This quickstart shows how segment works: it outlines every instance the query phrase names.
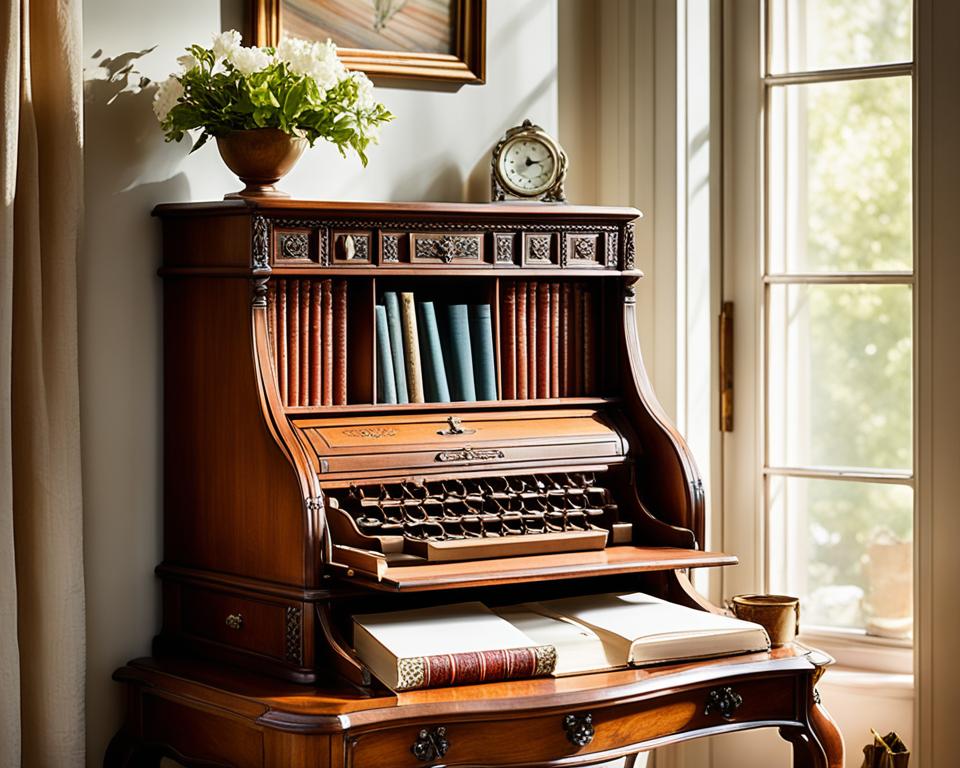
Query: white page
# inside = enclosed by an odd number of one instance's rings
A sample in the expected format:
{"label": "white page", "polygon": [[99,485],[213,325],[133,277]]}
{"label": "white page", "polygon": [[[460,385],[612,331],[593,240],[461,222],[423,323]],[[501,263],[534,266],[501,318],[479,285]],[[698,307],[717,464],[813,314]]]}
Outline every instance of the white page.
{"label": "white page", "polygon": [[361,625],[397,658],[403,658],[504,649],[532,647],[538,644],[514,626],[494,613],[479,601],[438,607],[386,613],[354,616],[355,622]]}

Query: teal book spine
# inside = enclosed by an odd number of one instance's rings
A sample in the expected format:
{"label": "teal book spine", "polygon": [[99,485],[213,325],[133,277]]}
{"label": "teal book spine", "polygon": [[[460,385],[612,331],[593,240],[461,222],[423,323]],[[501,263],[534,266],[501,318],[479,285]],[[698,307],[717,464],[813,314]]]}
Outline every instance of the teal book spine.
{"label": "teal book spine", "polygon": [[467,304],[450,304],[447,309],[448,322],[447,326],[450,369],[451,394],[454,401],[477,401]]}
{"label": "teal book spine", "polygon": [[428,402],[440,402],[447,403],[451,400],[435,307],[433,302],[419,302],[418,309],[421,335],[420,342],[425,394]]}
{"label": "teal book spine", "polygon": [[393,360],[390,336],[388,329],[387,316],[385,306],[375,305],[377,364],[378,403],[397,404],[397,391],[393,365]]}
{"label": "teal book spine", "polygon": [[488,303],[469,306],[469,324],[476,392],[478,400],[497,400],[497,393],[491,307]]}
{"label": "teal book spine", "polygon": [[392,365],[396,388],[396,402],[400,404],[410,403],[406,381],[406,370],[404,362],[403,343],[401,316],[398,295],[394,292],[384,292],[383,296],[392,357]]}

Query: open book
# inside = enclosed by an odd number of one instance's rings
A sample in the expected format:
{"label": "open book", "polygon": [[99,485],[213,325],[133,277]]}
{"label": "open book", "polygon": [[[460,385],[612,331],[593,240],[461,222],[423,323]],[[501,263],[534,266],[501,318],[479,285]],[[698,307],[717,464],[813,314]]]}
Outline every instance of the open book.
{"label": "open book", "polygon": [[[542,614],[544,621],[536,623],[521,616],[517,626],[536,640],[552,636],[558,652],[557,674],[569,674],[596,669],[601,659],[609,662],[607,666],[640,666],[680,660],[714,657],[769,649],[770,639],[762,625],[675,604],[643,593],[587,595],[528,604],[524,608]],[[588,641],[585,633],[578,641],[571,641],[570,625],[593,634],[594,639]],[[502,609],[504,617],[513,622],[511,609]]]}
{"label": "open book", "polygon": [[689,659],[700,659],[769,649],[769,638],[761,625],[678,605],[642,593],[590,595],[491,609],[477,602],[389,613],[354,616],[354,647],[360,657],[380,680],[395,690],[432,687],[551,675],[560,676]]}

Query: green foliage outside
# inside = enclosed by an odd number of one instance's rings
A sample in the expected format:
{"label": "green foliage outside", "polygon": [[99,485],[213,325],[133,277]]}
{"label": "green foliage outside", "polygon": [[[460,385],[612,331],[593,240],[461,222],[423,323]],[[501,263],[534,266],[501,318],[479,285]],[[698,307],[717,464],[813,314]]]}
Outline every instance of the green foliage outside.
{"label": "green foliage outside", "polygon": [[[912,266],[912,133],[910,77],[897,77],[803,86],[799,116],[806,133],[806,250],[801,262],[788,265],[792,271],[910,270]],[[819,466],[910,470],[912,466],[912,290],[904,285],[853,285],[790,287],[790,310],[806,327],[808,345],[807,391],[810,405],[807,417],[809,463]],[[793,481],[808,509],[808,595],[831,585],[855,585],[868,591],[866,549],[872,541],[912,539],[912,491],[899,486],[831,481]],[[911,31],[910,4],[902,0],[819,0],[819,49],[832,53],[827,64],[890,62],[909,56]],[[862,610],[836,609],[813,600],[811,623],[863,626],[867,618]]]}

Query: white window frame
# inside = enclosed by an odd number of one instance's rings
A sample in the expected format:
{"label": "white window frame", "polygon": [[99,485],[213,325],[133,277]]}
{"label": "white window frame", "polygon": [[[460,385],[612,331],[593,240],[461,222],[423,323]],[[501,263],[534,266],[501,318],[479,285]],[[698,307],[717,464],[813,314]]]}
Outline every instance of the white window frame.
{"label": "white window frame", "polygon": [[[914,487],[914,473],[875,471],[851,472],[813,467],[772,467],[767,464],[768,438],[765,418],[767,387],[766,365],[768,341],[764,334],[770,285],[788,283],[873,284],[897,284],[913,286],[914,337],[913,370],[914,429],[916,433],[918,300],[914,271],[803,275],[768,273],[769,251],[765,224],[769,182],[766,165],[770,94],[773,88],[795,84],[859,80],[869,77],[912,76],[916,92],[915,62],[783,75],[770,75],[770,54],[763,47],[771,32],[765,12],[767,0],[744,3],[737,0],[724,1],[724,125],[723,168],[735,168],[737,173],[724,175],[723,236],[723,298],[736,304],[736,331],[735,430],[723,435],[721,459],[723,469],[722,516],[723,547],[741,556],[741,567],[723,572],[723,595],[766,589],[770,582],[769,523],[767,515],[767,484],[772,476],[827,478],[836,481],[890,482]],[[907,673],[912,671],[912,642],[871,637],[863,631],[814,627],[804,628],[802,638],[834,655],[842,665],[880,672]],[[915,537],[917,502],[914,498]]]}

